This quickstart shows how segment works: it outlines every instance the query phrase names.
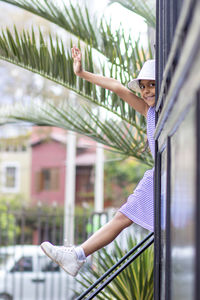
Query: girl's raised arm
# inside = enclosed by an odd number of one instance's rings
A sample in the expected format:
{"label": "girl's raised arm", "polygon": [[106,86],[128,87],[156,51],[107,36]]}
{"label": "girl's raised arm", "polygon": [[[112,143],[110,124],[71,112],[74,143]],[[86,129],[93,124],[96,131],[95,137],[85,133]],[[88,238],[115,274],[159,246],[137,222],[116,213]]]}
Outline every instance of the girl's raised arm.
{"label": "girl's raised arm", "polygon": [[101,87],[109,90],[115,93],[122,99],[125,101],[137,111],[146,117],[149,106],[144,102],[144,100],[138,97],[127,88],[121,84],[118,80],[114,79],[88,72],[82,69],[82,62],[81,64],[82,58],[81,51],[75,46],[73,46],[72,51],[72,57],[74,61],[73,65],[74,73],[78,76],[92,83]]}

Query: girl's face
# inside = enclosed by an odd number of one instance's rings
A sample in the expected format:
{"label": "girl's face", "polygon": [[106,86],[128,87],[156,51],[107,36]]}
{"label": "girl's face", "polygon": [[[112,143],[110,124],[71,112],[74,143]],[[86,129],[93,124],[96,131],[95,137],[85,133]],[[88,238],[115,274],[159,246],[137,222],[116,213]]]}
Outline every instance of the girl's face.
{"label": "girl's face", "polygon": [[155,80],[140,80],[139,84],[141,92],[142,97],[145,102],[149,106],[153,107],[155,104]]}

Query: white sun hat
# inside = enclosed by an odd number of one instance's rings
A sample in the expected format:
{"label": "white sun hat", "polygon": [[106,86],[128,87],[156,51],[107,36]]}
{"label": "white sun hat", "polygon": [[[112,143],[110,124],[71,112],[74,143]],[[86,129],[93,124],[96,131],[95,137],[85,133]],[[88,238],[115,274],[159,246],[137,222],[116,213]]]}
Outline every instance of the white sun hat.
{"label": "white sun hat", "polygon": [[140,80],[155,80],[155,59],[151,59],[153,60],[147,60],[144,64],[137,78],[134,79],[128,83],[128,87],[133,90],[137,92],[140,92],[139,81]]}

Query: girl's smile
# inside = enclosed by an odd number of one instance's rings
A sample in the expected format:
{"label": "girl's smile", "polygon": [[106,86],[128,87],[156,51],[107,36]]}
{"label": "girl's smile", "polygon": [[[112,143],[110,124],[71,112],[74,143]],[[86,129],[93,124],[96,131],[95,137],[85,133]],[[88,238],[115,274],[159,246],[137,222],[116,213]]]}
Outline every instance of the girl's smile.
{"label": "girl's smile", "polygon": [[149,106],[153,107],[155,104],[155,81],[153,80],[140,80],[139,84],[141,92],[141,94],[143,99]]}

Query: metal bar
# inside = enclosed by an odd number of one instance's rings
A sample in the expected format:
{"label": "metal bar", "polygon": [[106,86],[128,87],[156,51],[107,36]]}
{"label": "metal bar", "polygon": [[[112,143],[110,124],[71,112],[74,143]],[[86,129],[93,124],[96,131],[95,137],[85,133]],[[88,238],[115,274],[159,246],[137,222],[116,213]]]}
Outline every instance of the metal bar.
{"label": "metal bar", "polygon": [[171,8],[170,6],[169,18],[170,16],[170,25],[171,23],[170,30],[170,46],[172,43],[175,31],[178,18],[178,5],[177,1],[171,1],[170,4]]}
{"label": "metal bar", "polygon": [[101,282],[110,274],[123,262],[132,254],[140,247],[150,238],[153,236],[153,232],[152,232],[132,249],[122,258],[114,265],[105,273],[92,285],[83,293],[76,299],[79,300],[84,298],[82,297],[84,297],[91,291]]}
{"label": "metal bar", "polygon": [[[16,254],[15,247],[17,243],[17,226],[18,222],[17,220],[17,216],[15,212],[16,211],[12,212],[13,218],[14,218],[13,223],[14,223],[13,232],[13,241],[12,246],[13,244],[14,257],[13,255],[14,264],[15,266],[16,260]],[[12,276],[12,294],[14,295],[16,292],[15,274],[13,271]]]}
{"label": "metal bar", "polygon": [[[148,242],[136,253],[124,264],[112,275],[98,288],[87,298],[87,300],[91,300],[92,299],[103,289],[112,281],[127,267],[139,256],[154,242],[154,237],[152,237],[149,242]],[[80,299],[82,299],[81,297]]]}
{"label": "metal bar", "polygon": [[53,244],[57,244],[56,235],[56,228],[57,230],[56,225],[56,217],[57,209],[56,205],[53,205],[52,210],[52,240]]}
{"label": "metal bar", "polygon": [[155,144],[156,148],[156,154],[155,165],[154,196],[154,226],[155,234],[154,255],[154,299],[156,300],[160,300],[160,284],[161,274],[160,270],[161,262],[160,264],[161,254],[161,244],[161,240],[160,219],[160,209],[161,205],[160,200],[161,178],[160,173],[161,175],[161,154],[158,150],[158,144],[157,140]]}
{"label": "metal bar", "polygon": [[157,61],[158,67],[158,87],[159,93],[160,91],[160,90],[162,82],[163,62],[163,50],[161,46],[163,43],[163,17],[162,19],[163,11],[163,0],[159,0],[159,4],[158,9],[159,7],[158,14],[157,24],[158,36],[157,45],[158,57]]}
{"label": "metal bar", "polygon": [[50,239],[49,230],[49,215],[47,214],[45,218],[44,233],[44,240],[49,240]]}
{"label": "metal bar", "polygon": [[[38,243],[40,239],[48,240],[49,240],[50,236],[49,235],[49,214],[46,215],[46,216],[42,214],[42,220],[39,218],[41,217],[38,213],[37,218],[40,219],[41,225],[42,225],[39,232],[38,233]],[[47,288],[46,279],[45,282],[43,286],[43,292],[42,290],[43,299],[46,299],[47,297]],[[47,275],[48,274],[45,274],[45,280]],[[39,237],[40,234],[40,238]],[[38,212],[39,214],[39,211]]]}
{"label": "metal bar", "polygon": [[[176,30],[174,30],[174,35],[173,40],[171,45],[171,49],[169,55],[168,60],[163,73],[163,77],[160,90],[160,95],[157,101],[156,107],[156,111],[158,111],[160,106],[162,102],[162,98],[164,93],[165,88],[168,74],[170,71],[176,56],[177,52],[177,50],[179,50],[181,42],[182,36],[183,31],[184,33],[184,28],[189,16],[190,16],[191,12],[192,9],[195,4],[195,0],[190,0],[192,1],[185,1],[182,7],[182,8],[178,22],[176,24]],[[162,43],[160,47],[157,46],[159,51],[160,51],[163,46]],[[157,17],[157,22],[159,22],[159,18],[163,18],[161,13],[158,19]],[[158,39],[156,42],[158,43]],[[156,0],[159,1],[161,0]],[[175,20],[174,23],[175,25]],[[160,82],[159,85],[160,87]]]}
{"label": "metal bar", "polygon": [[[162,33],[163,29],[162,26],[163,4],[163,0],[157,0],[156,3],[156,104],[160,111],[162,109],[163,99],[158,103],[159,96],[161,87],[163,70],[163,59],[162,44],[163,46]],[[155,141],[155,162],[154,185],[154,228],[155,232],[154,253],[154,300],[159,300],[159,267],[160,269],[159,262],[159,256],[157,251],[159,248],[159,237],[156,235],[159,231],[159,224],[157,215],[159,210],[157,209],[159,198],[157,191],[157,187],[158,183],[157,177],[160,162],[158,156],[158,141]],[[156,115],[156,119],[155,121],[157,125],[159,111],[157,110]]]}
{"label": "metal bar", "polygon": [[[51,239],[54,245],[55,243],[56,245],[56,217],[57,209],[57,205],[54,203],[52,207],[52,214],[51,218],[52,226],[51,224],[52,228],[52,239]],[[59,296],[57,294],[56,297],[54,293],[55,289],[55,285],[57,285],[57,281],[55,284],[55,276],[54,272],[51,272],[51,288],[50,286],[51,292],[51,300],[55,299]],[[59,292],[59,289],[58,290]]]}
{"label": "metal bar", "polygon": [[[64,239],[63,238],[63,226],[64,222],[61,222],[59,225],[58,229],[58,233],[57,236],[58,234],[57,240],[58,238],[58,245],[62,244]],[[58,296],[58,300],[62,299],[61,296],[62,296],[61,292],[62,294],[63,283],[61,279],[61,271],[59,275],[60,277],[57,283],[59,291]],[[62,219],[60,214],[58,210],[57,211],[57,219],[60,220]]]}
{"label": "metal bar", "polygon": [[[21,212],[21,229],[20,244],[22,248],[22,252],[24,257],[23,249],[25,242],[25,224],[26,222],[25,217],[26,217],[25,213],[25,209],[26,208],[22,207]],[[22,272],[20,272],[20,298],[21,300],[24,299],[24,287],[23,289],[24,283],[24,266],[22,266]]]}
{"label": "metal bar", "polygon": [[[41,213],[41,207],[40,203],[38,203],[37,210],[37,237],[38,239],[37,244],[39,245],[41,242],[41,230],[42,226]],[[35,300],[38,299],[39,299],[39,288],[38,284],[36,284],[35,289]],[[37,256],[37,268],[39,271],[40,264],[39,266],[40,262],[39,257],[37,253],[38,258]],[[36,275],[37,277],[38,279],[38,274]]]}
{"label": "metal bar", "polygon": [[[7,204],[6,207],[6,217],[5,232],[3,227],[4,234],[3,235],[3,239],[5,236],[5,240],[3,240],[3,242],[6,248],[6,255],[8,254],[7,251],[7,247],[9,244],[9,233],[8,235],[9,229],[9,210],[10,212],[9,204]],[[7,273],[6,271],[6,275],[4,279],[4,288],[6,291],[8,283]]]}
{"label": "metal bar", "polygon": [[[173,82],[170,87],[166,100],[155,130],[154,136],[157,140],[163,127],[168,117],[170,110],[171,110],[175,100],[188,75],[191,70],[192,63],[196,57],[198,53],[198,51],[200,40],[200,36],[198,31],[197,30],[193,33],[193,37],[195,33],[196,35],[196,39],[194,43],[192,45],[189,39],[190,35],[191,37],[192,31],[195,27],[195,21],[193,19],[193,23],[192,25],[191,23],[189,35],[188,33],[185,38],[184,46],[182,49],[181,57],[180,60],[181,62],[174,73],[172,82]],[[161,97],[162,90],[162,86],[160,92],[159,97]],[[196,20],[198,18],[197,14],[196,16]],[[187,53],[184,52],[187,51]],[[158,101],[159,103],[159,98]]]}
{"label": "metal bar", "polygon": [[171,288],[171,232],[170,228],[171,218],[171,172],[171,148],[170,137],[168,137],[167,144],[167,181],[166,200],[166,257],[165,262],[166,260],[165,273],[165,298],[166,300],[170,300],[171,298],[171,292],[170,294]]}
{"label": "metal bar", "polygon": [[156,103],[157,105],[157,101],[159,93],[159,74],[158,76],[159,72],[159,49],[158,45],[159,37],[159,9],[160,3],[159,5],[159,0],[157,0],[156,3],[156,48],[155,52],[156,60],[155,68],[156,76]]}
{"label": "metal bar", "polygon": [[197,94],[196,104],[197,106],[196,113],[196,142],[197,140],[196,149],[196,159],[197,163],[196,174],[196,217],[195,232],[196,246],[196,250],[195,277],[195,300],[199,300],[200,288],[200,284],[199,286],[200,278],[200,255],[199,257],[200,249],[200,200],[199,202],[200,196],[200,122],[199,118],[200,108],[200,88]]}

